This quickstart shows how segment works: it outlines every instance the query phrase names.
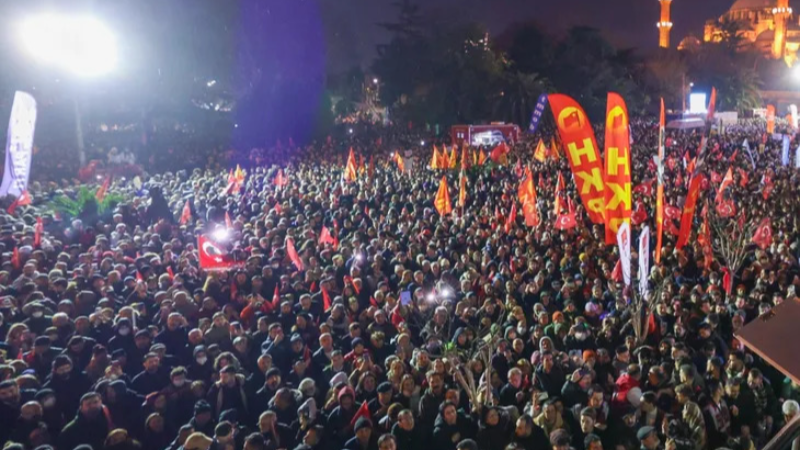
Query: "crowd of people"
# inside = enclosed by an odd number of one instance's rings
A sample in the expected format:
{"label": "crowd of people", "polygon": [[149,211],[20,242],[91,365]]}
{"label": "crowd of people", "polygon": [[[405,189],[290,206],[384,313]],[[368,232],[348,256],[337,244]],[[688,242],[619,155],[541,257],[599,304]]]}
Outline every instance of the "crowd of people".
{"label": "crowd of people", "polygon": [[[0,216],[0,443],[13,450],[273,450],[411,450],[430,447],[440,450],[653,450],[756,449],[800,411],[800,388],[745,348],[735,337],[736,331],[782,301],[795,301],[799,279],[798,170],[781,166],[780,141],[765,136],[764,123],[749,122],[712,135],[702,173],[725,173],[730,165],[736,178],[726,195],[751,222],[770,216],[774,240],[764,249],[749,245],[745,262],[733,274],[730,292],[723,287],[725,261],[704,251],[696,239],[700,206],[689,245],[675,249],[676,235],[665,231],[663,259],[646,275],[651,294],[645,301],[646,333],[635,332],[634,293],[613,272],[619,256],[585,215],[565,157],[534,161],[533,150],[540,136],[550,143],[550,130],[511,147],[509,164],[467,168],[467,203],[457,208],[459,170],[429,170],[431,144],[374,132],[381,140],[334,141],[237,155],[247,174],[239,191],[228,189],[232,168],[217,164],[169,173],[150,168],[140,181],[114,179],[109,189],[126,199],[105,215],[66,217],[51,212],[48,194],[73,195],[78,188],[68,182],[32,183],[33,204]],[[700,132],[669,132],[665,203],[681,209],[688,189],[685,157],[697,156]],[[633,187],[654,181],[658,124],[642,119],[631,125]],[[513,224],[508,221],[520,180],[519,167],[529,167],[536,179],[540,226],[526,227],[521,213]],[[554,188],[560,171],[577,210],[578,226],[564,231],[554,228]],[[212,235],[236,262],[229,270],[204,271],[199,265],[198,238]],[[635,210],[647,216],[633,226],[634,238],[644,224],[653,227],[655,198],[652,192],[634,190]],[[443,174],[449,181],[454,212],[441,217],[432,203]],[[350,145],[366,161],[355,183],[341,179]],[[713,216],[717,183],[704,183],[700,202]],[[417,161],[402,173],[392,153]],[[742,145],[746,138],[752,147],[753,163]]]}

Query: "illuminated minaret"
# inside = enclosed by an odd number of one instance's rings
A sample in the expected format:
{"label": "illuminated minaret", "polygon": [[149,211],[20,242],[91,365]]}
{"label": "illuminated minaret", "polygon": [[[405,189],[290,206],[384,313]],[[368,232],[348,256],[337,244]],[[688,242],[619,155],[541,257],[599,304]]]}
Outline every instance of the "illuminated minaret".
{"label": "illuminated minaret", "polygon": [[783,58],[786,44],[786,33],[788,20],[792,13],[792,8],[788,6],[789,0],[777,0],[777,6],[772,11],[774,18],[774,39],[772,47],[772,57],[778,59]]}
{"label": "illuminated minaret", "polygon": [[659,0],[661,7],[661,12],[660,21],[656,23],[659,30],[659,47],[664,48],[669,48],[669,37],[670,31],[673,25],[670,19],[670,7],[673,0]]}

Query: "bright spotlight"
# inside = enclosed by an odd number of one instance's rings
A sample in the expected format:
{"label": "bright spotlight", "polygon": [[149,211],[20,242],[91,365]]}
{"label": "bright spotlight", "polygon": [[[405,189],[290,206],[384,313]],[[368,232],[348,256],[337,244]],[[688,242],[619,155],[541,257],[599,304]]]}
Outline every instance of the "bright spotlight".
{"label": "bright spotlight", "polygon": [[355,258],[356,260],[356,261],[360,262],[364,260],[363,255],[359,254],[357,254]]}
{"label": "bright spotlight", "polygon": [[229,233],[227,229],[223,228],[217,228],[213,233],[213,237],[215,241],[220,242],[225,241],[228,239]]}
{"label": "bright spotlight", "polygon": [[89,77],[102,75],[112,71],[117,61],[117,52],[115,38],[109,28],[95,18],[87,16],[63,16],[51,14],[29,18],[20,25],[20,38],[25,49],[36,59],[43,63],[57,66],[76,75]]}
{"label": "bright spotlight", "polygon": [[449,287],[443,287],[441,291],[441,292],[442,297],[448,298],[452,296],[453,294],[453,290]]}
{"label": "bright spotlight", "polygon": [[425,146],[425,142],[423,139],[420,144],[421,146]]}
{"label": "bright spotlight", "polygon": [[378,78],[373,78],[373,82],[374,84],[378,84],[379,81]]}
{"label": "bright spotlight", "polygon": [[349,130],[348,128],[348,133],[351,134],[353,133],[353,129],[351,127]]}
{"label": "bright spotlight", "polygon": [[436,298],[435,294],[432,292],[431,292],[427,294],[426,299],[429,302],[434,302]]}
{"label": "bright spotlight", "polygon": [[212,87],[216,84],[216,80],[211,80],[206,83],[207,85],[207,87]]}

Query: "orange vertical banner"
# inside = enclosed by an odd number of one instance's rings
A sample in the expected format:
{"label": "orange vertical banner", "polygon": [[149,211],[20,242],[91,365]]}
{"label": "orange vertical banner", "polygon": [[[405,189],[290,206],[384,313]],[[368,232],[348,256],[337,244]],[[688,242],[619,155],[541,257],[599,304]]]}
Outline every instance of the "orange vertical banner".
{"label": "orange vertical banner", "polygon": [[439,188],[434,201],[434,205],[436,209],[440,215],[446,215],[452,212],[452,208],[447,184],[447,180],[445,176],[443,176],[440,181]]}
{"label": "orange vertical banner", "polygon": [[565,95],[557,94],[548,95],[551,108],[568,161],[572,170],[577,189],[590,219],[594,224],[604,224],[604,186],[602,174],[602,165],[594,132],[584,110],[575,100]]}
{"label": "orange vertical banner", "polygon": [[629,128],[629,119],[626,105],[621,96],[615,93],[609,93],[607,99],[607,113],[605,130],[604,173],[605,188],[604,192],[605,214],[604,213],[606,244],[617,244],[617,231],[624,222],[630,225],[632,204],[631,197],[630,143]]}
{"label": "orange vertical banner", "polygon": [[775,130],[776,109],[774,105],[767,105],[767,114],[766,118],[767,122],[767,134],[773,134]]}

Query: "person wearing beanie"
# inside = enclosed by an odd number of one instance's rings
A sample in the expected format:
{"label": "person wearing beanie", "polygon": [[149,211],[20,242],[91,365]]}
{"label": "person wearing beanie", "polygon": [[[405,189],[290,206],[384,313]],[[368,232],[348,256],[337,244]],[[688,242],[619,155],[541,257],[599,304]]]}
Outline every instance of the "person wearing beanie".
{"label": "person wearing beanie", "polygon": [[216,423],[213,416],[213,409],[209,402],[203,399],[196,401],[194,408],[194,414],[189,423],[193,428],[194,430],[204,434],[213,436]]}
{"label": "person wearing beanie", "polygon": [[353,429],[355,436],[348,440],[345,444],[343,448],[347,450],[378,450],[377,437],[375,433],[373,433],[371,420],[364,417],[359,417],[356,421]]}

